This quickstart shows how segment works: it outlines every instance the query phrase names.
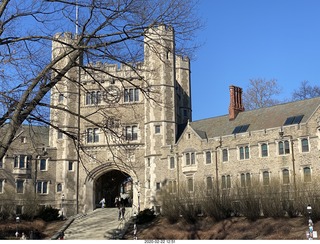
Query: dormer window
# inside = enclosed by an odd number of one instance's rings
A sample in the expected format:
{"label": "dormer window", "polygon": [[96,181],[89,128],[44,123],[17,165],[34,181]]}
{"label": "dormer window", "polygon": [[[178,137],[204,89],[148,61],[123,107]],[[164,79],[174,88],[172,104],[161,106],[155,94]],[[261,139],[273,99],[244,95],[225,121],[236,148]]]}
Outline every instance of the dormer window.
{"label": "dormer window", "polygon": [[249,127],[249,124],[245,124],[247,125],[242,125],[235,127],[235,128],[232,133],[232,134],[241,133],[242,133],[246,132]]}
{"label": "dormer window", "polygon": [[285,122],[284,125],[288,125],[299,124],[301,121],[304,115],[298,115],[300,116],[296,116],[288,117]]}

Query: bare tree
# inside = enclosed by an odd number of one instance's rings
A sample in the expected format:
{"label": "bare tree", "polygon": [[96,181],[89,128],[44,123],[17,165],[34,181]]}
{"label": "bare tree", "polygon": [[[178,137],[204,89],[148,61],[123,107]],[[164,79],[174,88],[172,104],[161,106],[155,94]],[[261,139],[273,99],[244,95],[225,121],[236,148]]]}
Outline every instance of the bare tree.
{"label": "bare tree", "polygon": [[266,107],[272,106],[280,103],[281,102],[274,97],[279,94],[280,94],[280,89],[275,79],[268,80],[262,79],[250,79],[248,88],[244,91],[243,96],[244,106],[246,110],[251,110]]}
{"label": "bare tree", "polygon": [[315,85],[313,87],[311,84],[310,86],[308,81],[305,80],[300,83],[300,87],[296,90],[293,91],[292,96],[292,100],[294,101],[307,99],[315,97],[320,96],[320,87]]}
{"label": "bare tree", "polygon": [[[54,126],[49,119],[48,108],[52,108],[48,97],[49,91],[65,78],[81,86],[76,79],[72,79],[66,74],[76,67],[80,67],[81,71],[89,76],[99,85],[100,80],[93,75],[99,71],[110,76],[114,75],[96,66],[90,66],[89,63],[102,60],[107,63],[122,64],[129,68],[141,81],[139,88],[147,97],[147,84],[145,78],[140,76],[142,67],[134,64],[143,60],[143,39],[148,29],[163,23],[173,27],[177,38],[176,45],[176,52],[183,54],[191,53],[194,47],[190,42],[195,32],[200,26],[199,20],[194,12],[196,4],[191,0],[81,0],[77,1],[61,0],[33,1],[15,0],[3,0],[0,4],[0,80],[1,84],[0,99],[0,127],[7,126],[0,143],[0,158],[2,158],[8,149],[19,127],[26,122],[32,123],[39,122],[47,125]],[[55,33],[60,32],[65,32],[74,30],[76,25],[78,32],[73,42],[66,42]],[[54,40],[67,48],[51,59],[51,45]],[[61,128],[56,128],[75,140],[80,140],[76,134]],[[82,117],[82,119],[101,127],[101,123],[96,122],[93,118]],[[130,78],[120,77],[113,77],[125,82],[131,82]],[[69,113],[75,113],[65,108],[55,107]],[[75,18],[78,8],[80,12],[79,18]],[[157,51],[150,45],[150,50]],[[114,131],[112,127],[108,131]],[[83,59],[83,63],[78,62]]]}

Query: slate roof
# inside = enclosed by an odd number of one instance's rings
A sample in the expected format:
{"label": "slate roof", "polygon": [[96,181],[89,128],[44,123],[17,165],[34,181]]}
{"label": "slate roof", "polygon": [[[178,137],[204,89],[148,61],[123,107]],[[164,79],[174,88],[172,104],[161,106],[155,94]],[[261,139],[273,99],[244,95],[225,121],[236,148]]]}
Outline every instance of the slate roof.
{"label": "slate roof", "polygon": [[[32,138],[33,142],[36,142],[36,144],[44,146],[48,146],[49,144],[49,128],[48,126],[44,126],[32,125],[23,124],[18,130],[16,134],[17,135],[19,135],[22,130],[24,132],[25,136]],[[1,130],[6,130],[8,124],[5,124],[4,126],[0,128],[0,140],[3,135],[1,132]]]}
{"label": "slate roof", "polygon": [[190,125],[200,137],[204,139],[227,135],[231,135],[236,126],[248,124],[250,125],[246,131],[264,130],[263,129],[280,127],[283,126],[287,118],[294,116],[304,115],[300,123],[305,123],[320,106],[320,97],[313,98],[299,101],[281,104],[270,107],[263,108],[249,111],[240,112],[235,120],[229,121],[229,114],[222,116],[216,117],[190,122]]}

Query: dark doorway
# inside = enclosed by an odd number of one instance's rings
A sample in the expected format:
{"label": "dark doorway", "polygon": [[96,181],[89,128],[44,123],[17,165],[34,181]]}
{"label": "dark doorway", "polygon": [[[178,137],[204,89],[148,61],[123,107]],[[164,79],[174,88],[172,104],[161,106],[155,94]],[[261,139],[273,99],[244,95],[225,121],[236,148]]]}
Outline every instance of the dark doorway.
{"label": "dark doorway", "polygon": [[115,202],[115,198],[121,195],[125,194],[125,195],[130,197],[130,201],[132,198],[132,181],[131,177],[127,174],[123,172],[116,170],[111,170],[98,178],[95,183],[95,192],[96,196],[95,199],[96,203],[96,207],[101,207],[101,204],[99,204],[102,198],[105,198],[106,203],[106,207],[115,207],[114,200]]}

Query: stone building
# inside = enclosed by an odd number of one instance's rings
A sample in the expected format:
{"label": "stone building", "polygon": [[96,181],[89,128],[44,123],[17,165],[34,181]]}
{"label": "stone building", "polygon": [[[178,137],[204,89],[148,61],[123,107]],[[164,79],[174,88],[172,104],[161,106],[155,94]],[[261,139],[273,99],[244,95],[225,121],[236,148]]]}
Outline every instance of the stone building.
{"label": "stone building", "polygon": [[[215,189],[219,193],[238,184],[244,187],[256,180],[267,186],[273,178],[277,178],[281,184],[292,186],[300,182],[310,183],[319,172],[320,128],[320,97],[245,112],[241,99],[242,88],[230,86],[230,99],[229,114],[192,122],[190,78],[190,66],[188,58],[177,56],[175,52],[175,40],[173,28],[161,26],[148,30],[144,41],[144,62],[135,65],[135,73],[127,64],[122,66],[100,63],[86,65],[92,69],[100,72],[84,72],[83,69],[75,68],[51,91],[51,108],[50,113],[51,127],[23,126],[7,154],[0,164],[0,198],[6,201],[13,201],[18,213],[27,210],[25,201],[27,195],[39,203],[62,208],[67,215],[95,210],[102,198],[106,198],[106,207],[113,207],[114,198],[121,194],[132,199],[132,205],[136,210],[153,207],[160,208],[159,193],[164,187],[173,194],[179,194],[180,189],[185,188],[191,192],[195,190],[195,182],[201,182],[209,190]],[[52,50],[53,58],[69,48],[67,44],[72,44],[74,37],[70,34],[57,34],[58,41],[53,43]],[[67,60],[67,56],[56,68],[62,68]],[[72,138],[81,137],[81,143],[76,143]]]}

